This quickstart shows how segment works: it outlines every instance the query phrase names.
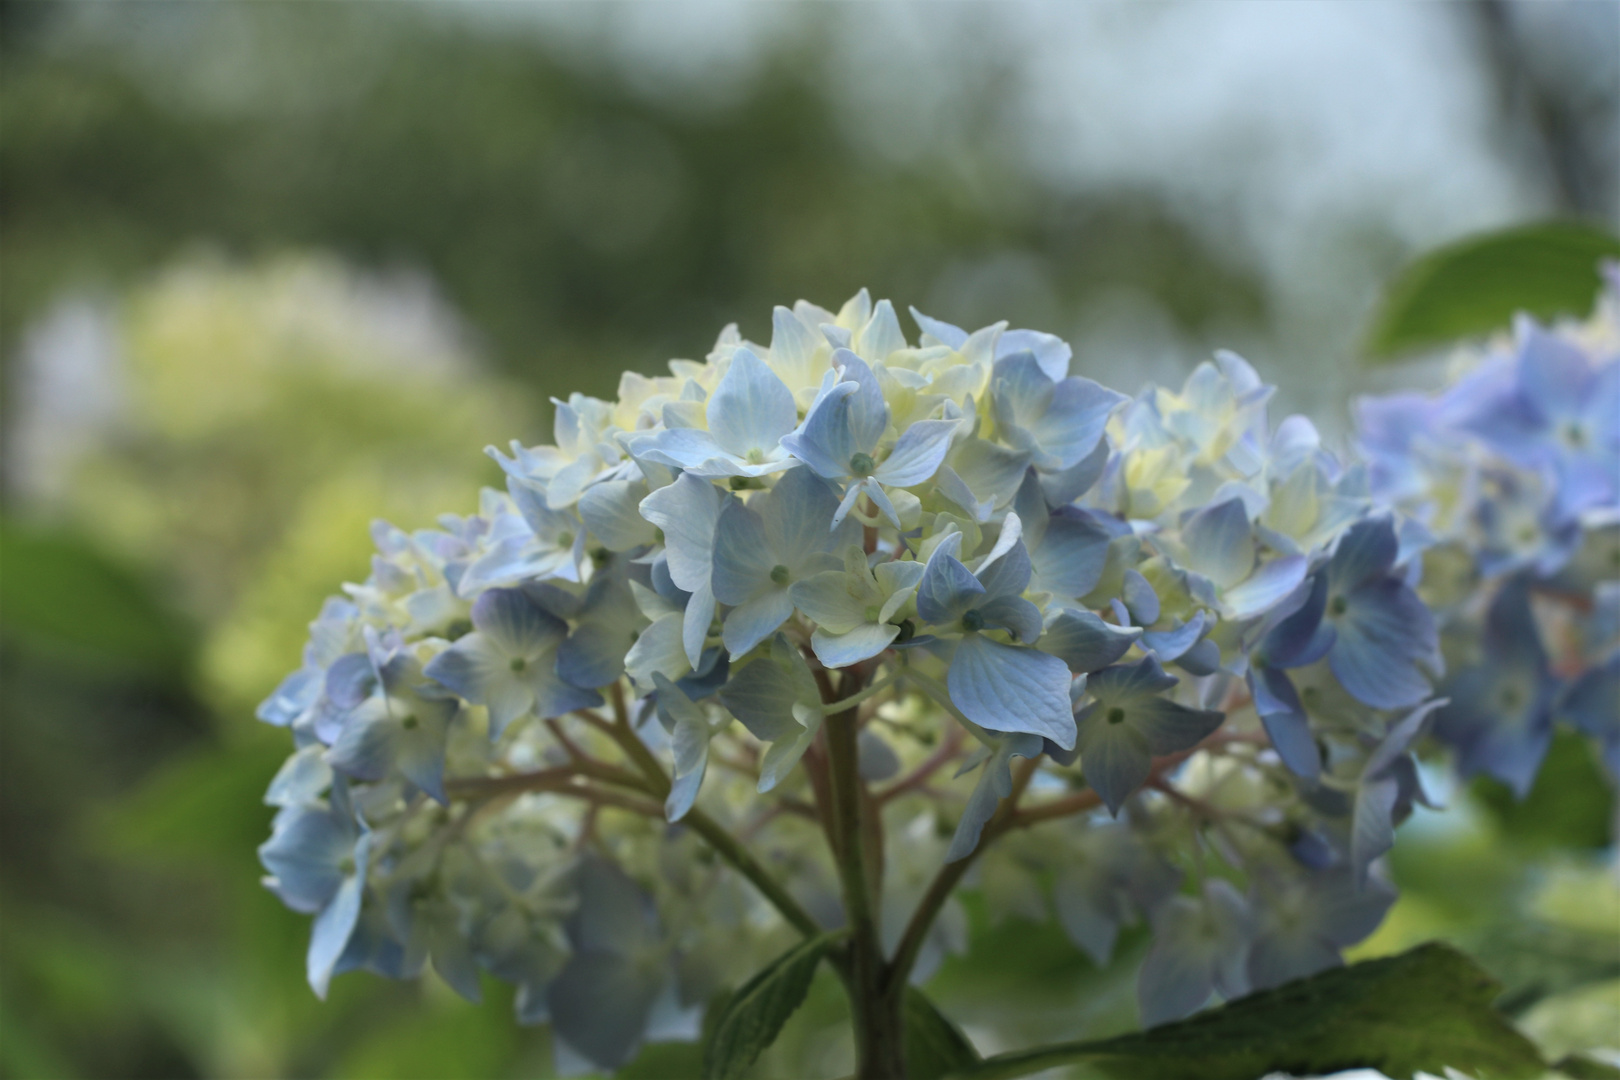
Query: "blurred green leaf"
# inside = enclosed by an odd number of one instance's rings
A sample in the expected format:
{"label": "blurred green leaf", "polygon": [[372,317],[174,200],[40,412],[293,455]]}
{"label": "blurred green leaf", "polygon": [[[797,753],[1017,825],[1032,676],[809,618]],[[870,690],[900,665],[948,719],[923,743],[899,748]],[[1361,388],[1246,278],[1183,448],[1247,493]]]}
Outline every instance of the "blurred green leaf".
{"label": "blurred green leaf", "polygon": [[1509,1015],[1517,1015],[1548,996],[1604,980],[1620,978],[1620,937],[1578,928],[1551,924],[1537,919],[1523,919],[1495,924],[1467,936],[1461,943],[1505,987],[1496,1007]]}
{"label": "blurred green leaf", "polygon": [[510,996],[500,992],[495,980],[485,980],[486,993],[495,989],[494,999],[477,1006],[459,999],[439,1002],[425,1001],[412,1008],[396,1010],[386,1023],[378,1024],[344,1053],[332,1075],[359,1080],[419,1080],[424,1077],[455,1077],[464,1080],[492,1080],[509,1075],[521,1032],[511,1019]]}
{"label": "blurred green leaf", "polygon": [[710,1080],[734,1080],[742,1075],[775,1039],[788,1019],[804,1000],[818,965],[838,934],[823,934],[803,941],[774,961],[748,981],[726,1002],[723,1013],[717,1020],[704,1049],[704,1076]]}
{"label": "blurred green leaf", "polygon": [[103,555],[83,539],[63,531],[37,529],[0,520],[0,627],[11,637],[36,646],[73,653],[91,662],[156,674],[165,679],[179,678],[186,668],[193,644],[189,629],[136,574]]}
{"label": "blurred green leaf", "polygon": [[1486,777],[1474,782],[1474,793],[1496,821],[1503,837],[1532,852],[1553,849],[1604,849],[1612,842],[1616,798],[1589,739],[1573,732],[1558,729],[1532,788],[1523,800],[1516,799],[1508,786]]}
{"label": "blurred green leaf", "polygon": [[1058,1066],[1084,1064],[1119,1080],[1249,1080],[1278,1070],[1305,1076],[1367,1066],[1402,1080],[1422,1070],[1439,1074],[1445,1066],[1500,1080],[1541,1075],[1546,1067],[1535,1047],[1489,1006],[1500,986],[1466,956],[1442,944],[1428,944],[1403,954],[1337,969],[1252,995],[1190,1019],[1113,1039],[1059,1045],[999,1055],[960,1075],[976,1080],[1019,1077]]}
{"label": "blurred green leaf", "polygon": [[1600,285],[1598,269],[1601,259],[1620,257],[1620,240],[1600,228],[1573,222],[1550,222],[1472,237],[1429,253],[1404,269],[1389,286],[1366,341],[1365,352],[1374,361],[1386,361],[1415,351],[1490,332],[1506,325],[1515,313],[1523,311],[1539,317],[1586,314]]}
{"label": "blurred green leaf", "polygon": [[289,750],[284,732],[268,730],[248,744],[198,750],[166,762],[131,795],[91,816],[89,834],[111,854],[143,860],[219,861],[252,865],[254,849],[268,836],[271,811],[263,802],[263,793]]}
{"label": "blurred green leaf", "polygon": [[933,1080],[971,1069],[982,1060],[966,1036],[918,989],[908,988],[905,1004],[905,1050],[908,1073],[912,1080]]}
{"label": "blurred green leaf", "polygon": [[1560,1073],[1574,1080],[1620,1080],[1620,1068],[1607,1064],[1584,1055],[1572,1054],[1559,1060],[1553,1067]]}

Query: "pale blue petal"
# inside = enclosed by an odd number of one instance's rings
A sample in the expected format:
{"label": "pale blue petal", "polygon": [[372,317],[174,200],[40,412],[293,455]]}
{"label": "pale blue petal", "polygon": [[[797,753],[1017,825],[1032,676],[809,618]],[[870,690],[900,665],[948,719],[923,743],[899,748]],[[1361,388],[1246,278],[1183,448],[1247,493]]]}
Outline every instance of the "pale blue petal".
{"label": "pale blue petal", "polygon": [[899,757],[889,745],[871,726],[861,729],[858,740],[858,771],[861,779],[869,783],[887,780],[898,774],[902,764]]}
{"label": "pale blue petal", "polygon": [[1034,573],[1041,587],[1068,600],[1076,600],[1089,594],[1097,585],[1105,568],[1110,539],[1109,533],[1087,513],[1077,511],[1054,514],[1050,518],[1043,537],[1030,553]]}
{"label": "pale blue petal", "polygon": [[874,362],[882,361],[894,352],[908,347],[891,302],[886,299],[875,303],[871,318],[861,330],[862,349]]}
{"label": "pale blue petal", "polygon": [[1308,567],[1308,560],[1302,555],[1286,555],[1264,564],[1245,581],[1224,591],[1220,599],[1233,619],[1247,619],[1268,611],[1288,598],[1303,581]]}
{"label": "pale blue petal", "polygon": [[838,505],[838,496],[832,486],[808,469],[795,469],[782,477],[771,491],[755,499],[751,506],[757,506],[763,523],[765,544],[775,562],[786,565],[796,579],[829,567],[810,564],[823,561],[815,557],[860,541],[861,528],[857,521],[849,521],[829,532],[826,523],[830,521]]}
{"label": "pale blue petal", "polygon": [[314,920],[306,962],[308,980],[317,997],[324,1000],[335,966],[345,950],[358,922],[364,893],[371,837],[367,834],[361,836],[354,849],[355,868],[353,874],[345,878],[332,900]]}
{"label": "pale blue petal", "polygon": [[688,660],[694,669],[698,668],[717,607],[711,586],[706,582],[691,594],[683,614],[682,629],[682,641]]}
{"label": "pale blue petal", "polygon": [[1429,683],[1416,665],[1432,651],[1435,629],[1431,613],[1412,591],[1396,579],[1385,579],[1366,582],[1347,597],[1346,611],[1334,621],[1337,637],[1328,655],[1329,664],[1341,684],[1360,701],[1376,708],[1398,708],[1414,704],[1430,693]]}
{"label": "pale blue petal", "polygon": [[1077,747],[1081,755],[1081,765],[1086,781],[1100,796],[1112,814],[1117,815],[1121,806],[1148,779],[1152,766],[1152,753],[1146,736],[1127,723],[1108,723],[1104,707],[1094,703],[1079,714]]}
{"label": "pale blue petal", "polygon": [[1057,459],[1058,470],[1073,467],[1092,453],[1103,435],[1109,417],[1117,407],[1126,402],[1128,398],[1089,379],[1069,376],[1056,384],[1050,408],[1032,429],[1042,448]]}
{"label": "pale blue petal", "polygon": [[1123,576],[1122,600],[1136,625],[1145,627],[1151,625],[1158,620],[1160,612],[1160,603],[1155,591],[1143,575],[1135,569],[1127,569]]}
{"label": "pale blue petal", "polygon": [[850,462],[855,453],[863,449],[855,441],[850,421],[851,397],[858,388],[854,383],[840,382],[818,397],[798,430],[782,438],[781,445],[792,455],[818,474],[830,480],[850,476]]}
{"label": "pale blue petal", "polygon": [[696,477],[718,477],[738,474],[742,460],[732,455],[708,432],[695,428],[674,427],[637,438],[631,446],[637,458],[688,471]]}
{"label": "pale blue petal", "polygon": [[675,583],[686,592],[692,592],[710,581],[716,526],[721,512],[722,495],[712,482],[684,473],[675,482],[648,495],[640,504],[640,513],[663,532],[669,572]]}
{"label": "pale blue petal", "polygon": [[1072,356],[1072,349],[1065,341],[1053,334],[1037,331],[1020,329],[1007,331],[1001,334],[996,344],[996,358],[1000,359],[1025,351],[1034,355],[1044,374],[1055,382],[1059,382],[1067,376]]}
{"label": "pale blue petal", "polygon": [[849,666],[878,655],[885,650],[899,633],[899,626],[887,623],[866,623],[842,634],[831,634],[819,628],[812,634],[812,647],[819,661],[830,670]]}
{"label": "pale blue petal", "polygon": [[778,305],[773,310],[773,331],[770,348],[770,355],[773,360],[793,365],[805,365],[812,359],[816,351],[824,345],[819,335],[785,306]]}
{"label": "pale blue petal", "polygon": [[1321,774],[1321,753],[1310,729],[1307,715],[1292,682],[1283,671],[1257,664],[1249,669],[1248,681],[1256,709],[1274,748],[1286,767],[1306,781],[1314,782]]}
{"label": "pale blue petal", "polygon": [[1001,596],[980,604],[976,609],[986,626],[1006,629],[1023,644],[1030,644],[1040,637],[1043,629],[1040,609],[1031,602],[1015,596]]}
{"label": "pale blue petal", "polygon": [[733,355],[728,369],[708,401],[706,411],[710,433],[718,444],[735,457],[749,461],[751,454],[760,455],[776,450],[781,438],[793,430],[799,420],[792,392],[768,366],[747,349],[739,349]]}
{"label": "pale blue petal", "polygon": [[1330,561],[1328,572],[1333,591],[1339,593],[1346,592],[1375,576],[1387,573],[1394,563],[1399,550],[1399,545],[1393,524],[1388,518],[1362,520],[1352,526],[1341,538]]}
{"label": "pale blue petal", "polygon": [[845,571],[825,571],[811,576],[792,585],[790,592],[795,605],[802,613],[824,630],[834,634],[848,632],[865,622],[868,602],[853,594],[852,589],[858,581]]}
{"label": "pale blue petal", "polygon": [[902,434],[889,456],[872,475],[881,483],[898,487],[908,487],[922,483],[932,477],[950,449],[952,438],[959,426],[956,421],[938,420],[927,420],[914,423]]}
{"label": "pale blue petal", "polygon": [[1207,625],[1204,612],[1198,611],[1191,620],[1170,630],[1144,633],[1141,638],[1141,644],[1144,650],[1151,652],[1163,663],[1172,662],[1184,654],[1198,642]]}
{"label": "pale blue petal", "polygon": [[589,532],[601,545],[614,552],[622,552],[653,543],[656,538],[655,527],[640,514],[639,506],[647,491],[645,483],[620,480],[609,480],[593,485],[582,496],[577,507]]}
{"label": "pale blue petal", "polygon": [[760,659],[743,666],[718,693],[722,703],[758,740],[772,742],[795,735],[803,729],[792,713],[796,697],[793,681],[788,672],[769,660]]}
{"label": "pale blue petal", "polygon": [[[603,704],[603,698],[596,690],[583,688],[565,680],[559,675],[555,664],[541,661],[532,665],[526,674],[534,700],[534,712],[541,719],[555,718],[580,709],[593,708]],[[492,734],[497,735],[501,732],[496,726],[492,714]]]}
{"label": "pale blue petal", "polygon": [[625,657],[626,672],[643,692],[653,689],[653,676],[657,672],[676,679],[691,669],[682,640],[682,613],[674,612],[657,619],[640,634]]}
{"label": "pale blue petal", "polygon": [[1198,676],[1213,675],[1221,666],[1220,649],[1213,640],[1206,638],[1195,645],[1175,661],[1176,665],[1191,674]]}
{"label": "pale blue petal", "polygon": [[1191,749],[1219,727],[1224,720],[1224,713],[1217,710],[1195,709],[1165,698],[1147,697],[1137,701],[1127,709],[1127,723],[1145,736],[1154,755],[1164,755]]}
{"label": "pale blue petal", "polygon": [[1214,506],[1201,509],[1189,519],[1182,531],[1185,548],[1185,564],[1188,568],[1209,578],[1219,586],[1230,587],[1247,578],[1254,567],[1255,547],[1248,512],[1242,500],[1233,498]]}
{"label": "pale blue petal", "polygon": [[317,805],[287,807],[275,815],[271,837],[257,849],[261,863],[273,877],[266,883],[288,907],[301,913],[313,913],[326,906],[343,881],[341,864],[352,852],[358,831],[352,817],[332,808]]}
{"label": "pale blue petal", "polygon": [[1357,792],[1351,828],[1351,863],[1358,886],[1364,883],[1371,862],[1391,849],[1394,842],[1394,826],[1392,817],[1399,792],[1399,783],[1393,776],[1387,776],[1380,779],[1363,781]]}
{"label": "pale blue petal", "polygon": [[1310,934],[1296,932],[1288,935],[1277,933],[1260,936],[1252,946],[1247,964],[1247,972],[1251,985],[1257,990],[1269,988],[1343,964],[1338,951],[1332,944]]}
{"label": "pale blue petal", "polygon": [[960,327],[926,316],[913,306],[909,310],[922,332],[932,337],[938,342],[952,349],[959,349],[968,337],[968,333]]}
{"label": "pale blue petal", "polygon": [[965,806],[945,859],[948,864],[966,857],[976,848],[984,826],[994,814],[1001,799],[1011,795],[1012,783],[1010,768],[1012,756],[1034,759],[1042,753],[1043,741],[1038,735],[1014,734],[998,740],[995,751],[984,765],[979,779]]}
{"label": "pale blue petal", "polygon": [[282,807],[313,804],[332,782],[332,772],[325,759],[325,748],[317,743],[302,748],[289,757],[277,772],[265,794],[264,801],[267,805]]}
{"label": "pale blue petal", "polygon": [[793,604],[788,589],[773,586],[733,608],[726,616],[722,626],[722,640],[731,656],[740,656],[749,651],[771,634],[793,614]]}
{"label": "pale blue petal", "polygon": [[541,608],[520,590],[508,589],[492,589],[483,593],[472,606],[471,619],[474,626],[495,648],[509,657],[527,657],[558,644],[567,633],[566,624]]}
{"label": "pale blue petal", "polygon": [[767,541],[765,525],[760,515],[738,500],[728,503],[721,513],[715,530],[712,581],[714,595],[719,602],[730,605],[739,605],[773,585],[770,575],[777,558]]}
{"label": "pale blue petal", "polygon": [[1136,663],[1110,667],[1089,676],[1087,688],[1094,698],[1103,703],[1128,705],[1140,699],[1153,697],[1176,685],[1179,680],[1165,673],[1156,658],[1149,656]]}
{"label": "pale blue petal", "polygon": [[1046,736],[1064,750],[1075,747],[1075,728],[1068,695],[1070,673],[1061,660],[1033,649],[1002,644],[978,634],[968,634],[959,644],[947,675],[947,683],[952,702],[973,722],[989,730]]}
{"label": "pale blue petal", "polygon": [[650,967],[644,958],[586,948],[575,952],[550,986],[547,993],[552,1028],[556,1036],[604,1071],[612,1071],[628,1063],[638,1051],[651,1010],[664,985],[663,969]]}
{"label": "pale blue petal", "polygon": [[[1006,539],[1011,530],[1018,528],[1016,516],[1009,514],[996,548],[986,558],[987,566],[982,563],[976,577],[984,588],[984,600],[1017,597],[1025,591],[1032,575],[1032,564],[1027,550],[1021,539],[1014,539],[1010,546],[1006,546]],[[998,557],[996,552],[1005,547]]]}
{"label": "pale blue petal", "polygon": [[1093,451],[1070,468],[1055,472],[1040,472],[1039,478],[1047,503],[1053,506],[1065,506],[1073,503],[1091,490],[1103,474],[1109,462],[1111,450],[1107,439],[1100,439]]}
{"label": "pale blue petal", "polygon": [[1116,661],[1126,653],[1142,632],[1135,628],[1126,630],[1107,623],[1092,612],[1081,610],[1064,610],[1039,638],[1039,649],[1061,658],[1075,674],[1100,671]]}
{"label": "pale blue petal", "polygon": [[1149,1029],[1190,1015],[1206,1005],[1215,988],[1215,970],[1208,949],[1198,936],[1203,914],[1197,902],[1186,896],[1172,899],[1156,921],[1154,942],[1139,970],[1137,993],[1142,1027]]}
{"label": "pale blue petal", "polygon": [[936,547],[926,565],[918,588],[917,605],[919,614],[924,621],[933,624],[944,624],[958,618],[984,595],[986,589],[956,556],[960,549],[961,533],[952,533]]}

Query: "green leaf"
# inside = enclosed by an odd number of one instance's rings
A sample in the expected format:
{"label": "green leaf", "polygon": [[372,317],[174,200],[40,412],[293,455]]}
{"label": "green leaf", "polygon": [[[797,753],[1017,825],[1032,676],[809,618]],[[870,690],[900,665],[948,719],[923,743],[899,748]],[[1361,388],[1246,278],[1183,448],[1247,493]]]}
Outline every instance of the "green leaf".
{"label": "green leaf", "polygon": [[1327,1074],[1353,1068],[1374,1068],[1400,1080],[1423,1070],[1439,1075],[1446,1066],[1490,1080],[1541,1076],[1546,1067],[1534,1045],[1490,1007],[1500,987],[1463,953],[1433,942],[1397,956],[1363,962],[1254,994],[1187,1020],[1112,1039],[1058,1045],[996,1056],[959,1075],[976,1080],[1018,1077],[1057,1066],[1086,1064],[1118,1080],[1249,1080],[1278,1070],[1300,1075]]}
{"label": "green leaf", "polygon": [[43,530],[0,521],[0,625],[10,638],[101,667],[130,669],[166,682],[181,676],[189,660],[193,636],[183,621],[167,607],[137,574],[115,563],[82,539],[65,532]]}
{"label": "green leaf", "polygon": [[1620,1068],[1584,1055],[1571,1054],[1558,1061],[1554,1067],[1556,1071],[1574,1080],[1620,1080]]}
{"label": "green leaf", "polygon": [[703,1074],[706,1080],[734,1080],[742,1075],[776,1038],[787,1020],[803,1002],[819,962],[840,934],[830,933],[806,939],[768,965],[730,997],[716,1021],[704,1051]]}
{"label": "green leaf", "polygon": [[922,992],[914,988],[908,988],[904,1006],[906,1064],[910,1080],[933,1080],[970,1070],[982,1060],[968,1038],[948,1019],[944,1016]]}
{"label": "green leaf", "polygon": [[1576,732],[1558,729],[1529,793],[1521,800],[1505,784],[1484,776],[1473,783],[1473,791],[1496,821],[1504,838],[1527,850],[1583,849],[1600,850],[1610,846],[1615,812],[1615,792],[1608,782],[1592,741]]}
{"label": "green leaf", "polygon": [[1519,1016],[1543,999],[1598,982],[1620,979],[1620,940],[1613,933],[1556,924],[1523,916],[1512,921],[1492,923],[1468,934],[1460,940],[1474,958],[1506,987],[1495,1003],[1498,1010],[1509,1016]]}
{"label": "green leaf", "polygon": [[1601,259],[1620,257],[1620,239],[1596,227],[1573,222],[1550,222],[1472,237],[1431,252],[1403,270],[1389,286],[1365,343],[1365,353],[1374,360],[1387,360],[1412,352],[1503,329],[1515,313],[1523,311],[1544,319],[1556,315],[1583,315],[1589,311],[1600,285],[1598,267]]}

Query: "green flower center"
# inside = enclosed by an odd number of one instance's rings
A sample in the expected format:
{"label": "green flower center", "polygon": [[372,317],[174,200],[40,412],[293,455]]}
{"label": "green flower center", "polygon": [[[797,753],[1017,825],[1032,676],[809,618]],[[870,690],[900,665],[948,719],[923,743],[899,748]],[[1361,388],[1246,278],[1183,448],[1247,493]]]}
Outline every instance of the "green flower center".
{"label": "green flower center", "polygon": [[1109,709],[1105,718],[1108,723],[1112,725],[1116,725],[1123,722],[1126,717],[1125,709],[1116,706]]}
{"label": "green flower center", "polygon": [[515,657],[510,660],[509,665],[510,670],[515,673],[520,673],[526,668],[527,662],[525,658],[519,657]]}
{"label": "green flower center", "polygon": [[1336,616],[1340,616],[1344,614],[1348,607],[1348,600],[1343,596],[1334,596],[1329,603],[1329,610],[1332,615]]}
{"label": "green flower center", "polygon": [[414,714],[405,716],[401,722],[401,726],[406,730],[412,730],[419,726],[419,720]]}
{"label": "green flower center", "polygon": [[962,628],[966,631],[972,632],[981,630],[984,625],[984,619],[978,610],[970,610],[962,616],[961,622]]}
{"label": "green flower center", "polygon": [[771,570],[769,574],[770,580],[778,586],[785,585],[789,583],[791,576],[789,568],[781,564],[777,564]]}
{"label": "green flower center", "polygon": [[872,457],[864,452],[856,452],[849,461],[851,472],[861,476],[869,475],[875,467],[875,463]]}

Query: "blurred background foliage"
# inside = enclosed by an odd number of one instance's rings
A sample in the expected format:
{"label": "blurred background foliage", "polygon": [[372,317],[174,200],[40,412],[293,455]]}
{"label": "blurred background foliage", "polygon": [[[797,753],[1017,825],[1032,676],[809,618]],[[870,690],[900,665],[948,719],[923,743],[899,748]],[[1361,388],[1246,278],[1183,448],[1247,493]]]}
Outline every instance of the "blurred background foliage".
{"label": "blurred background foliage", "polygon": [[[1092,46],[1042,31],[1045,10],[960,8],[897,27],[875,7],[689,10],[343,5],[44,4],[8,0],[0,6],[0,334],[7,427],[0,584],[0,1074],[8,1077],[549,1076],[546,1034],[515,1027],[503,987],[473,1008],[440,987],[347,976],[320,1006],[301,980],[307,924],[259,887],[255,852],[271,817],[259,796],[286,750],[286,735],[251,721],[252,706],[296,660],[305,625],[334,583],[364,576],[374,516],[411,528],[474,507],[477,485],[498,480],[482,445],[548,437],[548,395],[612,392],[619,371],[702,354],[724,322],[766,340],[770,305],[803,296],[833,305],[862,285],[968,326],[1002,318],[1071,335],[1084,370],[1129,391],[1149,377],[1170,382],[1215,344],[1241,347],[1333,432],[1354,388],[1422,377],[1423,366],[1368,372],[1351,365],[1381,283],[1418,250],[1475,228],[1558,214],[1614,227],[1619,66],[1608,51],[1574,78],[1558,58],[1574,36],[1620,50],[1620,10],[1608,4],[1389,6],[1367,17],[1370,47],[1443,63],[1434,118],[1472,117],[1448,164],[1475,177],[1474,197],[1388,206],[1367,173],[1344,176],[1293,249],[1285,201],[1266,181],[1309,188],[1321,117],[1259,123],[1280,105],[1258,99],[1214,134],[1234,149],[1216,161],[1186,154],[1125,171],[1052,168],[1053,127],[1027,109],[1035,53],[1005,23],[1044,40],[1052,63],[1100,67],[1112,40],[1152,42],[1196,6],[1099,9]],[[1406,893],[1367,956],[1442,935],[1474,950],[1508,985],[1507,1007],[1554,1051],[1613,1043],[1620,1026],[1620,899],[1612,866],[1615,801],[1583,742],[1569,741],[1524,803],[1482,784],[1407,825],[1394,865]],[[1130,1029],[1135,938],[1099,971],[1055,928],[1013,919],[994,926],[970,896],[974,947],[938,974],[929,992],[985,1050]],[[761,1066],[762,1075],[836,1075],[849,1068],[836,986],[822,983]],[[1290,50],[1289,33],[1332,37],[1339,8],[1318,5],[1291,30],[1241,5],[1202,5]],[[1128,102],[1163,97],[1150,63],[1117,97],[1052,99],[1071,113],[1130,116]],[[1348,111],[1351,153],[1400,155],[1423,130],[1380,142],[1354,95],[1325,107]],[[669,1078],[696,1071],[695,1047],[651,1046],[626,1075]],[[1163,139],[1187,139],[1198,110],[1171,99]],[[672,74],[646,62],[648,39],[684,61]],[[1210,41],[1217,76],[1246,62]],[[1311,85],[1320,73],[1283,68],[1277,85]],[[1237,190],[1277,212],[1245,218]]]}

